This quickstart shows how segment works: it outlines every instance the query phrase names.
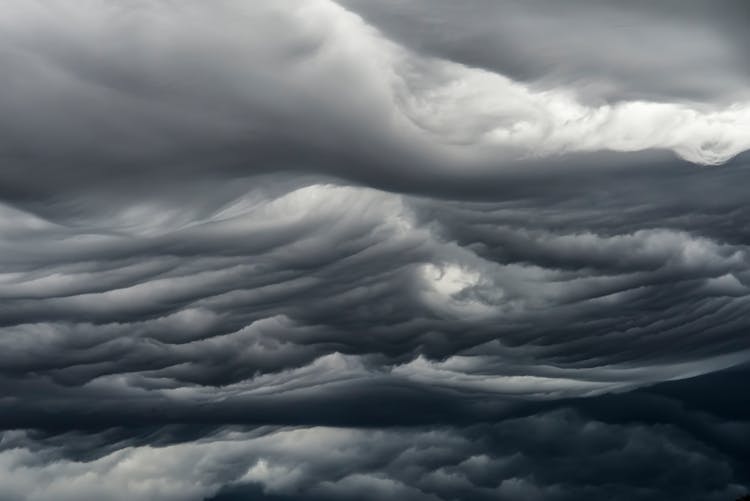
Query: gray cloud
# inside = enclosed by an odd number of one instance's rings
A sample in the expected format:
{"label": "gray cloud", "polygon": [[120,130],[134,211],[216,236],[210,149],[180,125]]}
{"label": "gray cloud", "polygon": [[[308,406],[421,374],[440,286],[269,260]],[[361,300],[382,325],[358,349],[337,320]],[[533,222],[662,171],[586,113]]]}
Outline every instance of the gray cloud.
{"label": "gray cloud", "polygon": [[[720,163],[747,149],[748,107],[746,98],[688,103],[680,99],[632,99],[613,104],[588,104],[577,97],[575,82],[543,90],[507,75],[440,58],[429,58],[390,39],[351,11],[327,1],[259,3],[221,1],[210,6],[192,1],[179,6],[156,0],[129,7],[92,0],[43,5],[10,3],[0,33],[5,47],[0,62],[5,68],[0,106],[4,166],[1,179],[6,199],[38,205],[41,197],[61,203],[83,196],[89,205],[97,192],[104,191],[110,204],[119,199],[126,205],[142,194],[192,200],[210,190],[214,199],[226,200],[224,179],[287,170],[328,174],[384,187],[402,187],[419,183],[484,185],[487,181],[512,177],[518,169],[548,169],[559,164],[568,171],[581,160],[555,158],[565,153],[627,152],[666,149],[697,163]],[[715,61],[728,43],[718,35],[714,51],[705,57]],[[697,37],[692,29],[670,26],[680,39]],[[678,76],[654,80],[684,83]],[[593,159],[601,170],[611,162]]]}
{"label": "gray cloud", "polygon": [[[713,419],[674,404],[687,402],[673,395],[675,387],[668,386],[623,398],[624,413],[640,413],[637,418],[592,415],[591,408],[619,409],[617,405],[586,398],[583,411],[568,407],[495,423],[478,423],[460,427],[370,429],[314,427],[223,428],[194,436],[178,428],[161,429],[156,449],[144,445],[153,443],[153,432],[111,431],[94,434],[71,433],[46,435],[11,432],[5,433],[0,457],[4,466],[17,468],[18,474],[6,478],[4,485],[28,495],[30,499],[75,498],[121,499],[125,492],[155,499],[356,499],[391,499],[395,494],[410,499],[601,499],[660,499],[666,491],[687,499],[731,499],[744,491],[739,483],[747,480],[742,464],[732,459],[722,447],[706,441],[695,425],[726,434]],[[659,423],[665,409],[672,413],[671,424]],[[735,433],[746,433],[748,422],[734,424]],[[703,401],[703,411],[716,412],[718,408]]]}
{"label": "gray cloud", "polygon": [[[576,499],[730,499],[743,493],[748,418],[740,384],[750,355],[747,337],[750,282],[746,199],[750,114],[740,4],[675,3],[553,2],[340,2],[144,1],[127,5],[101,0],[7,3],[0,30],[0,261],[0,481],[3,499]],[[717,401],[715,384],[738,402]]]}
{"label": "gray cloud", "polygon": [[342,4],[352,8],[389,35],[419,52],[483,68],[546,87],[563,84],[572,85],[588,100],[652,100],[731,101],[746,99],[748,70],[743,53],[748,39],[740,21],[746,13],[746,5],[740,1],[723,1],[720,7],[715,3],[703,1],[630,2],[626,6],[618,2],[575,1],[563,5],[547,1],[491,1],[477,0],[459,5],[445,1],[402,0],[385,4],[353,0],[342,0]]}

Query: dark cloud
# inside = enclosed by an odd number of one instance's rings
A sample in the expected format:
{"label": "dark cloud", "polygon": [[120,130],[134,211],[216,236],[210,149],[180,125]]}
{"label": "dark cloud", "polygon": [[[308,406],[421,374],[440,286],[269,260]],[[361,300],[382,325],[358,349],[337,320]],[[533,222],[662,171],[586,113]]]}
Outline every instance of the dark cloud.
{"label": "dark cloud", "polygon": [[[210,499],[214,500],[259,499],[267,500],[390,499],[395,495],[413,499],[625,499],[660,500],[667,493],[688,500],[733,499],[744,492],[742,484],[747,482],[746,441],[739,440],[748,430],[747,411],[739,417],[716,399],[693,389],[734,381],[747,375],[747,369],[675,383],[668,383],[631,393],[556,403],[535,413],[492,422],[484,422],[480,412],[472,424],[385,428],[278,427],[205,429],[181,427],[115,429],[95,434],[75,432],[52,434],[5,432],[1,461],[21,467],[24,477],[38,479],[34,493],[38,499],[52,499],[60,469],[74,481],[80,496],[96,493],[106,499],[121,499],[117,487],[128,480],[131,491],[156,499]],[[731,425],[719,418],[734,414]],[[734,404],[744,404],[741,396]]]}
{"label": "dark cloud", "polygon": [[747,16],[747,3],[740,1],[677,1],[654,2],[576,1],[563,4],[546,0],[474,0],[460,4],[448,1],[406,0],[376,4],[362,0],[342,0],[342,4],[353,9],[395,39],[422,53],[484,68],[545,87],[563,84],[572,85],[586,99],[615,101],[627,99],[709,101],[715,100],[730,102],[747,98],[748,67],[743,53],[749,40],[741,20]]}
{"label": "dark cloud", "polygon": [[147,0],[126,5],[104,0],[7,3],[0,29],[0,279],[0,500],[454,499],[571,500],[733,499],[746,491],[749,419],[742,385],[747,378],[750,283],[746,197],[750,127],[742,4],[615,2],[374,2],[316,0],[181,2]]}

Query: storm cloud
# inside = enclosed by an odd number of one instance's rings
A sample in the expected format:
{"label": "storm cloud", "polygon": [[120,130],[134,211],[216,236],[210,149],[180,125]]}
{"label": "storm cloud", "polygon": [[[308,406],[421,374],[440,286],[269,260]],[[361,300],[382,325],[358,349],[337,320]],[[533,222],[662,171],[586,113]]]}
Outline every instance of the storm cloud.
{"label": "storm cloud", "polygon": [[745,2],[487,1],[233,0],[201,1],[1,0],[0,45],[0,500],[212,499],[619,500],[732,500],[748,491],[750,407],[743,388],[750,362],[750,216],[745,189],[750,181],[750,74]]}

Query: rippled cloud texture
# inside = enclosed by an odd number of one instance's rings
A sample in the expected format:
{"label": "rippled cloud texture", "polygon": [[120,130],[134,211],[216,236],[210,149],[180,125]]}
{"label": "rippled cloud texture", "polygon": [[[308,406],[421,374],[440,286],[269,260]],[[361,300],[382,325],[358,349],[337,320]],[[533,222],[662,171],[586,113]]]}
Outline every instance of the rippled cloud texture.
{"label": "rippled cloud texture", "polygon": [[0,501],[380,500],[734,501],[750,486],[750,404],[745,387],[750,375],[750,210],[747,205],[750,139],[750,9],[745,1],[549,1],[189,0],[0,0],[0,434]]}

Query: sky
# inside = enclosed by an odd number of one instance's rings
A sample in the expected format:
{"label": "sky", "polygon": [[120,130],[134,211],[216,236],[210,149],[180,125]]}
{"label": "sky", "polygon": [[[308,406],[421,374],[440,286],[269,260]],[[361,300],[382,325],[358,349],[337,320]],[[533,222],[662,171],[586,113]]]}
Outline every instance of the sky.
{"label": "sky", "polygon": [[336,0],[0,0],[0,501],[464,501],[733,501],[750,490],[750,249],[750,65],[749,4],[743,0]]}

